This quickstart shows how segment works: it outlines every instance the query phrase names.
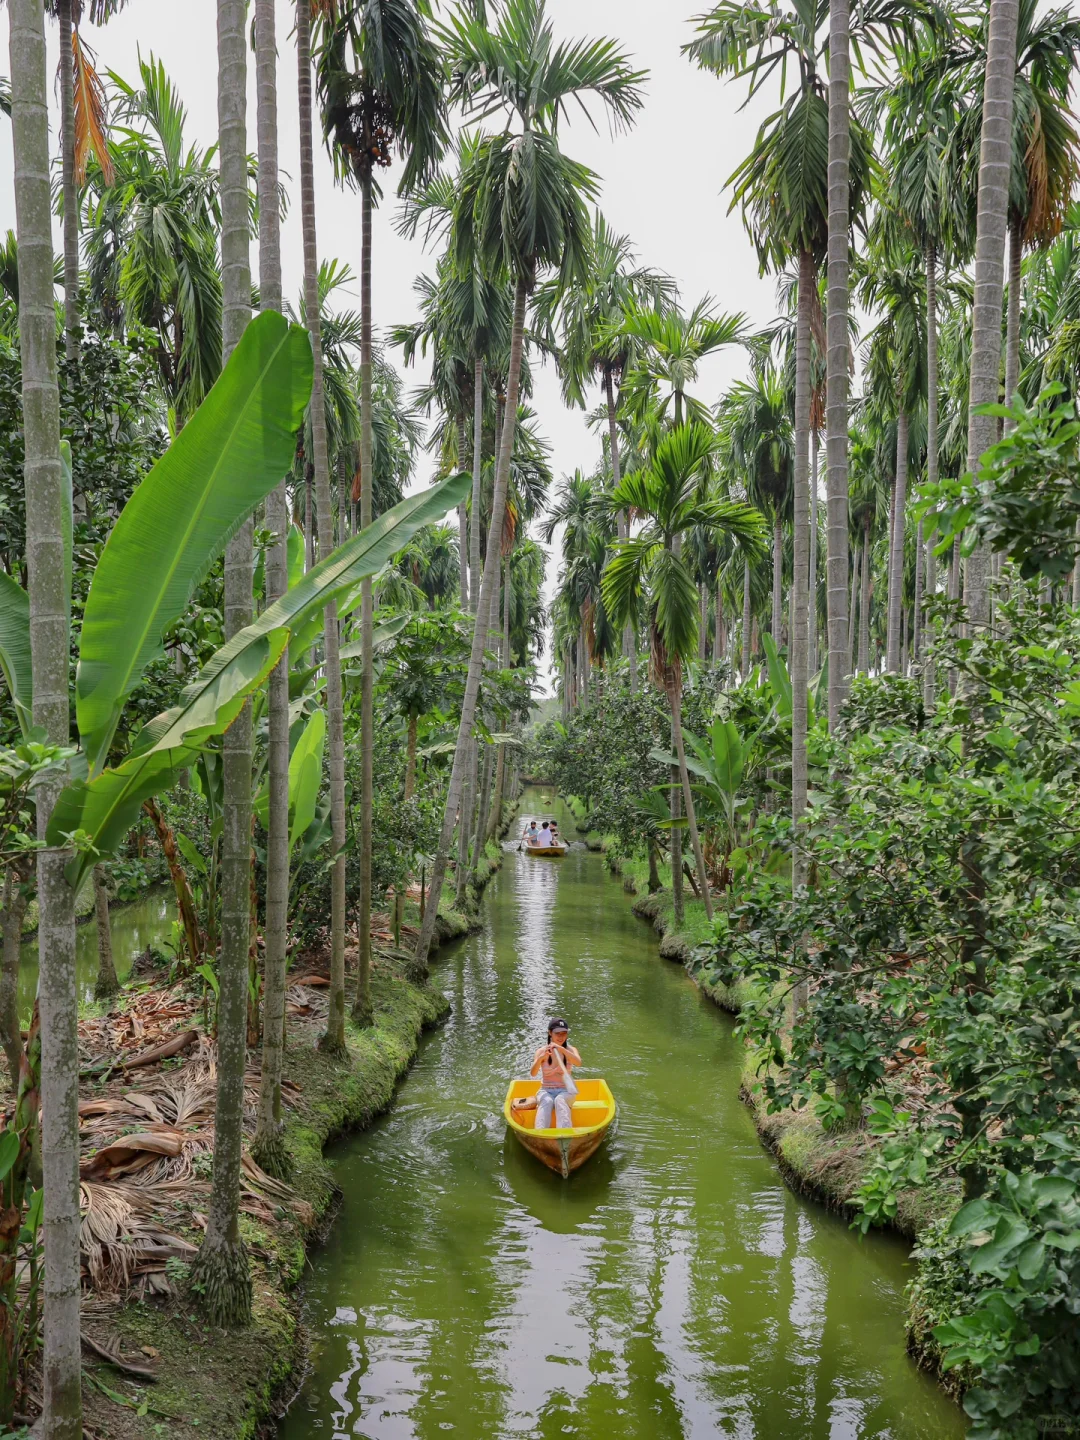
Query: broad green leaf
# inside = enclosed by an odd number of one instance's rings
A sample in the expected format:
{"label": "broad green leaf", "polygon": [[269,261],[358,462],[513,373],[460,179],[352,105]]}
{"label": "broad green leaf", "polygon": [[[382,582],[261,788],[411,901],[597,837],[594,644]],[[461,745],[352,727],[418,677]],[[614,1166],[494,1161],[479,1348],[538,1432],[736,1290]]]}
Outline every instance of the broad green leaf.
{"label": "broad green leaf", "polygon": [[987,1198],[980,1197],[965,1204],[958,1212],[951,1222],[948,1234],[956,1236],[963,1236],[989,1229],[994,1222],[998,1211]]}
{"label": "broad green leaf", "polygon": [[314,821],[322,778],[322,764],[326,727],[325,711],[317,708],[309,721],[290,758],[289,773],[289,791],[290,813],[289,842],[290,850]]}
{"label": "broad green leaf", "polygon": [[[136,750],[119,768],[64,787],[48,824],[51,843],[61,843],[64,835],[80,829],[89,833],[99,854],[112,853],[136,818],[141,801],[170,787],[198,753],[195,747],[224,730],[241,711],[245,698],[267,678],[289,640],[288,626],[326,604],[338,590],[375,571],[425,524],[440,519],[466,495],[470,480],[464,472],[399,503],[313,569],[291,590],[217,652],[193,683],[186,688],[179,704],[148,723],[139,734]],[[69,883],[76,887],[96,857],[81,853],[67,868]]]}
{"label": "broad green leaf", "polygon": [[311,388],[311,353],[308,332],[267,310],[251,322],[209,395],[133,494],[118,519],[101,554],[86,602],[76,680],[76,715],[92,776],[103,766],[124,704],[150,660],[160,653],[163,633],[183,612],[194,589],[237,528],[290,467]]}
{"label": "broad green leaf", "polygon": [[[386,645],[400,633],[415,616],[405,613],[374,627],[372,634],[372,646],[374,651]],[[362,641],[354,641],[342,647],[340,651],[341,660],[360,658],[362,651]]]}
{"label": "broad green leaf", "polygon": [[4,1129],[0,1134],[0,1181],[4,1180],[10,1172],[18,1157],[21,1146],[20,1136],[16,1131],[9,1129]]}
{"label": "broad green leaf", "polygon": [[288,587],[292,588],[303,577],[305,566],[305,539],[297,525],[291,524],[288,532],[287,546]]}
{"label": "broad green leaf", "polygon": [[31,1195],[24,1220],[24,1228],[28,1230],[31,1236],[35,1237],[40,1229],[43,1217],[43,1209],[44,1191],[43,1187],[38,1187]]}
{"label": "broad green leaf", "polygon": [[1029,1227],[1017,1217],[1003,1214],[998,1221],[993,1237],[987,1244],[975,1250],[968,1262],[971,1271],[977,1274],[992,1271],[1005,1262],[1010,1255],[1028,1240],[1030,1233]]}
{"label": "broad green leaf", "polygon": [[714,777],[720,789],[729,796],[735,795],[741,785],[744,763],[744,752],[741,737],[737,728],[731,721],[716,720],[711,730],[713,753]]}
{"label": "broad green leaf", "polygon": [[792,685],[786,665],[780,656],[772,636],[767,632],[762,635],[762,640],[766,653],[769,677],[773,698],[773,702],[778,714],[784,718],[790,718],[792,711]]}
{"label": "broad green leaf", "polygon": [[182,747],[129,759],[115,769],[107,769],[92,780],[82,780],[68,784],[61,793],[50,817],[48,835],[50,844],[62,844],[64,836],[82,829],[91,836],[96,853],[79,852],[66,868],[68,882],[76,892],[95,861],[116,851],[138,819],[143,801],[168,789],[179,780],[182,771],[195,761],[198,751]]}
{"label": "broad green leaf", "polygon": [[175,834],[176,843],[182,854],[192,868],[204,876],[208,874],[208,867],[204,858],[189,837],[178,830]]}
{"label": "broad green leaf", "polygon": [[29,596],[26,591],[6,572],[0,569],[0,664],[24,739],[32,727],[32,673],[30,639]]}
{"label": "broad green leaf", "polygon": [[301,625],[313,610],[322,610],[338,591],[380,568],[387,558],[401,549],[418,529],[441,518],[463,498],[470,484],[468,474],[459,474],[402,501],[312,569],[289,592],[271,605],[253,624],[237,634],[211,658],[198,677],[184,691],[179,704],[148,723],[139,736],[137,752],[158,751],[189,742],[193,732],[204,738],[215,732],[213,716],[227,706],[234,706],[222,730],[239,711],[244,698],[254,686],[251,677],[269,672],[293,628]]}

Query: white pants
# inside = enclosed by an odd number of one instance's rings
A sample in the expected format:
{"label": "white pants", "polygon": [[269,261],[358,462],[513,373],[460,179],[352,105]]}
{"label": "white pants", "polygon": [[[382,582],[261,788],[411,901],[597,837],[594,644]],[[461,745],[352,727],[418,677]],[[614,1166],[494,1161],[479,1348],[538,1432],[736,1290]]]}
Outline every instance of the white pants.
{"label": "white pants", "polygon": [[552,1128],[552,1111],[554,1108],[556,1124],[555,1128],[566,1129],[572,1128],[571,1097],[563,1090],[556,1091],[540,1088],[536,1112],[535,1129]]}

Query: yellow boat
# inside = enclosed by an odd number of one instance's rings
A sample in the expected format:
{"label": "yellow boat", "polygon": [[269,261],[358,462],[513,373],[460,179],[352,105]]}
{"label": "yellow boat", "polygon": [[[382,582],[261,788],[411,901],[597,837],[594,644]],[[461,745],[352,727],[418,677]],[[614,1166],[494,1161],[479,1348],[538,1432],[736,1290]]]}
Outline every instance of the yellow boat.
{"label": "yellow boat", "polygon": [[596,1152],[616,1114],[616,1103],[605,1079],[582,1079],[576,1081],[578,1090],[572,1106],[572,1130],[553,1128],[539,1130],[535,1128],[536,1110],[511,1110],[514,1099],[534,1097],[541,1087],[538,1078],[511,1081],[504,1104],[504,1116],[510,1129],[520,1143],[546,1166],[566,1178]]}
{"label": "yellow boat", "polygon": [[539,858],[553,858],[561,856],[566,853],[568,846],[562,843],[543,846],[529,843],[526,839],[524,846],[525,851]]}

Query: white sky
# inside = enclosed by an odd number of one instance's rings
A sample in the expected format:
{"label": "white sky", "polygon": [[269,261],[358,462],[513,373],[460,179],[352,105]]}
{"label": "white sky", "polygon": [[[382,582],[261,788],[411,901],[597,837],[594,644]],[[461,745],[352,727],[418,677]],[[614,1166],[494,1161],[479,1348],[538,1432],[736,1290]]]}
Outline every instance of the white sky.
{"label": "white sky", "polygon": [[[556,33],[573,38],[607,36],[618,40],[637,66],[649,70],[645,105],[632,132],[613,138],[598,111],[596,132],[580,117],[560,133],[564,150],[600,175],[602,209],[616,230],[630,235],[643,262],[673,275],[687,308],[709,293],[721,311],[744,311],[756,328],[775,315],[775,280],[758,276],[757,259],[738,213],[728,215],[723,183],[750,149],[760,122],[775,105],[776,94],[766,94],[741,111],[745,82],[722,82],[692,66],[679,52],[706,0],[673,5],[657,0],[547,0]],[[217,136],[215,0],[187,0],[179,6],[157,0],[136,0],[102,31],[86,30],[102,71],[110,68],[137,84],[137,53],[160,56],[189,109],[187,140],[209,145]],[[302,262],[298,196],[299,171],[296,124],[296,61],[290,38],[294,0],[278,0],[280,167],[295,201],[282,234],[285,291],[296,302]],[[419,271],[434,268],[435,256],[395,235],[391,225],[394,207],[389,196],[375,221],[373,247],[374,322],[379,328],[415,317],[412,281]],[[599,443],[586,426],[583,412],[565,410],[552,367],[537,373],[534,402],[542,429],[552,443],[555,477],[595,463]],[[336,188],[324,149],[315,156],[320,256],[337,257],[359,271],[359,202],[356,194]],[[700,395],[711,402],[746,366],[744,351],[732,350],[709,359],[701,370]],[[0,127],[0,227],[14,228],[10,125]],[[254,64],[249,68],[249,148],[255,150]],[[55,27],[50,27],[50,67],[53,75],[58,56]],[[418,466],[418,482],[427,483],[427,457]],[[556,565],[549,565],[548,594],[554,586]],[[55,137],[57,96],[51,94]],[[385,188],[390,191],[397,179],[391,170]]]}

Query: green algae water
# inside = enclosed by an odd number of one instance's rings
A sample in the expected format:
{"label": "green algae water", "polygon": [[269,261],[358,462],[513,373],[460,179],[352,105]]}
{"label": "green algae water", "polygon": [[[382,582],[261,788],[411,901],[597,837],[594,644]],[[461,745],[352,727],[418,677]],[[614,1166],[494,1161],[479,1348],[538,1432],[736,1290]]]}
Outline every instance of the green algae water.
{"label": "green algae water", "polygon": [[[484,899],[485,932],[456,946],[434,970],[454,1007],[446,1027],[427,1038],[390,1114],[334,1152],[343,1206],[305,1288],[312,1368],[280,1431],[280,1440],[363,1436],[375,1440],[495,1440],[519,1436],[608,1440],[701,1440],[721,1434],[748,1440],[950,1440],[965,1432],[960,1413],[904,1353],[903,1292],[909,1273],[905,1247],[886,1236],[860,1241],[843,1222],[788,1191],[738,1097],[740,1051],[729,1020],[700,996],[679,967],[658,958],[656,938],[597,856],[577,847],[561,860],[539,860],[511,849]],[[621,1106],[615,1128],[598,1154],[567,1182],[545,1169],[506,1135],[500,1108],[510,1076],[525,1073],[551,1014],[567,1015],[587,1070],[607,1077]],[[524,796],[522,814],[557,814],[564,835],[574,837],[572,816],[548,794],[533,789]]]}

